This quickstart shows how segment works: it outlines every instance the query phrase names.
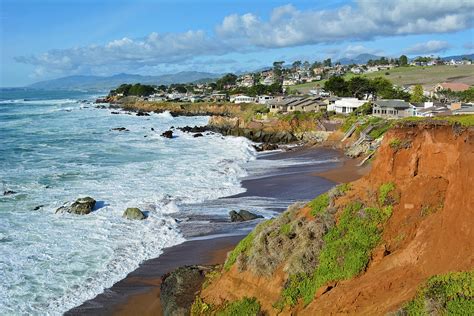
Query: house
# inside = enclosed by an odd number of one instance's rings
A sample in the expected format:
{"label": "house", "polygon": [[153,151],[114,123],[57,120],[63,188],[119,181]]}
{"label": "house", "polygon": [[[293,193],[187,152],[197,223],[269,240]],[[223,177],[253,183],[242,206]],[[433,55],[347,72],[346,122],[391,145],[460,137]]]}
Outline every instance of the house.
{"label": "house", "polygon": [[411,104],[402,100],[391,99],[389,100],[378,100],[373,102],[373,115],[378,117],[387,118],[401,118],[410,116],[414,116],[414,106]]}
{"label": "house", "polygon": [[237,86],[242,87],[253,87],[254,85],[254,79],[252,75],[248,74],[243,76],[239,78],[238,78],[237,82]]}
{"label": "house", "polygon": [[466,84],[462,83],[450,82],[443,82],[445,83],[441,83],[437,84],[434,88],[434,91],[437,92],[444,90],[448,90],[448,89],[454,92],[461,92],[469,89],[470,86]]}
{"label": "house", "polygon": [[270,100],[267,104],[271,113],[276,113],[287,112],[288,110],[289,105],[293,103],[298,101],[300,98],[292,97],[288,98],[282,98],[284,99],[277,98]]}
{"label": "house", "polygon": [[[340,99],[335,101],[334,104],[334,110],[336,113],[345,114],[349,114],[351,113],[359,107],[363,105],[363,104],[367,102],[366,100],[360,100],[356,98],[342,98]],[[329,111],[329,106],[328,109]]]}
{"label": "house", "polygon": [[254,103],[256,98],[248,96],[244,95],[239,95],[234,97],[234,101],[233,102],[237,104],[242,103]]}
{"label": "house", "polygon": [[211,93],[210,99],[215,102],[222,101],[226,101],[227,99],[227,95],[224,93],[213,93],[212,95]]}
{"label": "house", "polygon": [[262,104],[267,104],[269,101],[274,99],[274,97],[273,96],[265,95],[261,95],[257,97],[257,103]]}
{"label": "house", "polygon": [[452,112],[453,115],[472,114],[474,114],[474,104],[470,103],[462,103],[459,102],[455,103],[451,103],[451,106],[450,104],[449,108]]}
{"label": "house", "polygon": [[268,76],[263,79],[262,84],[265,85],[272,85],[274,82],[274,78],[271,74],[271,76]]}

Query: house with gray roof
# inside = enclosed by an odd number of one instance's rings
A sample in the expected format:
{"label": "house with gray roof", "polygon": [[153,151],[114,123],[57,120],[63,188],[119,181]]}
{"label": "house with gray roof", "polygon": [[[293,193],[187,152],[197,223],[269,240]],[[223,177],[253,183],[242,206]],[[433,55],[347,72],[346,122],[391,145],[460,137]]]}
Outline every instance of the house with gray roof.
{"label": "house with gray roof", "polygon": [[415,115],[414,110],[415,110],[413,105],[403,100],[391,99],[385,100],[379,100],[373,101],[373,115],[378,117],[387,118],[401,118]]}

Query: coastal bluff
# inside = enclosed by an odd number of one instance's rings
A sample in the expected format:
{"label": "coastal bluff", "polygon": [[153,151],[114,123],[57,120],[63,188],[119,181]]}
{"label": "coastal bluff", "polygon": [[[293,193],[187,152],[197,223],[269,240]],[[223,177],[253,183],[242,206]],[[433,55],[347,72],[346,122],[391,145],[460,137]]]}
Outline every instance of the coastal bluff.
{"label": "coastal bluff", "polygon": [[[197,296],[191,310],[191,315],[212,315],[237,306],[270,315],[306,315],[407,313],[434,308],[441,312],[472,308],[474,255],[474,198],[470,185],[474,179],[474,128],[443,122],[401,122],[387,132],[374,160],[371,172],[357,181],[339,186],[305,205],[294,205],[277,218],[261,223],[229,253],[225,264],[208,279]],[[439,286],[438,291],[449,286],[460,289],[450,296],[430,296],[432,286]]]}

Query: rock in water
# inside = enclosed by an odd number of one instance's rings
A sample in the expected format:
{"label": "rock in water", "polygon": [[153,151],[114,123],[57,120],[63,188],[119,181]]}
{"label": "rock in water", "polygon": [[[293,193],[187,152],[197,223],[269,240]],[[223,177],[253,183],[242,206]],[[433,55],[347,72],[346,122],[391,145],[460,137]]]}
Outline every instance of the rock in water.
{"label": "rock in water", "polygon": [[139,110],[136,114],[136,116],[150,116],[150,114],[146,112],[140,111]]}
{"label": "rock in water", "polygon": [[173,132],[170,130],[168,130],[161,134],[162,137],[168,138],[172,138],[173,136]]}
{"label": "rock in water", "polygon": [[55,213],[61,212],[65,212],[72,213],[80,215],[85,215],[90,213],[93,209],[96,203],[96,202],[93,198],[89,197],[83,197],[85,198],[80,198],[78,199],[73,203],[69,206],[63,206],[57,209]]}
{"label": "rock in water", "polygon": [[197,133],[193,135],[194,138],[201,137],[203,137],[203,134],[201,133]]}
{"label": "rock in water", "polygon": [[89,197],[83,197],[85,198],[80,198],[75,201],[71,206],[70,209],[70,213],[73,213],[81,215],[89,214],[93,209],[96,203],[96,202],[93,198]]}
{"label": "rock in water", "polygon": [[3,193],[4,196],[16,194],[17,192],[10,190],[5,190]]}
{"label": "rock in water", "polygon": [[137,208],[128,208],[124,211],[123,216],[124,217],[131,220],[142,220],[146,218],[145,214],[139,209]]}
{"label": "rock in water", "polygon": [[255,214],[245,210],[241,210],[238,212],[237,212],[233,210],[229,212],[229,213],[231,220],[231,222],[240,222],[252,220],[259,218],[263,218],[263,216]]}

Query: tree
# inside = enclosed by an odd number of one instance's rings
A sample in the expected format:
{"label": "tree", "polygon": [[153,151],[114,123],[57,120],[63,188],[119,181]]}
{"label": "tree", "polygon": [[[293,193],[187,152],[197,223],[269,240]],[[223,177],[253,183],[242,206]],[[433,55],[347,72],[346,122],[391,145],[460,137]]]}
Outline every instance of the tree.
{"label": "tree", "polygon": [[401,67],[409,65],[408,64],[408,59],[406,55],[401,55],[399,59],[399,63]]}
{"label": "tree", "polygon": [[292,65],[293,68],[296,69],[300,68],[302,64],[302,62],[298,60],[298,61],[293,62]]}
{"label": "tree", "polygon": [[303,68],[306,70],[308,70],[310,67],[310,63],[307,61],[306,60],[303,64]]}
{"label": "tree", "polygon": [[348,83],[341,77],[331,77],[331,78],[327,80],[324,84],[324,89],[333,93],[338,96],[346,96],[349,94],[348,87]]}
{"label": "tree", "polygon": [[331,58],[329,58],[323,61],[324,68],[325,67],[331,67],[332,65],[332,63]]}
{"label": "tree", "polygon": [[236,84],[237,76],[231,73],[228,73],[218,80],[217,80],[216,84],[218,89],[221,90],[222,90],[227,86],[232,86]]}
{"label": "tree", "polygon": [[421,85],[415,85],[415,86],[412,93],[410,97],[410,102],[416,103],[420,103],[425,101],[425,98],[423,94],[423,89]]}
{"label": "tree", "polygon": [[276,78],[279,79],[281,77],[282,73],[282,67],[285,62],[283,61],[275,61],[273,64],[273,71]]}
{"label": "tree", "polygon": [[352,96],[359,98],[365,97],[363,96],[372,92],[370,80],[364,77],[358,76],[351,78],[348,83],[348,89]]}

